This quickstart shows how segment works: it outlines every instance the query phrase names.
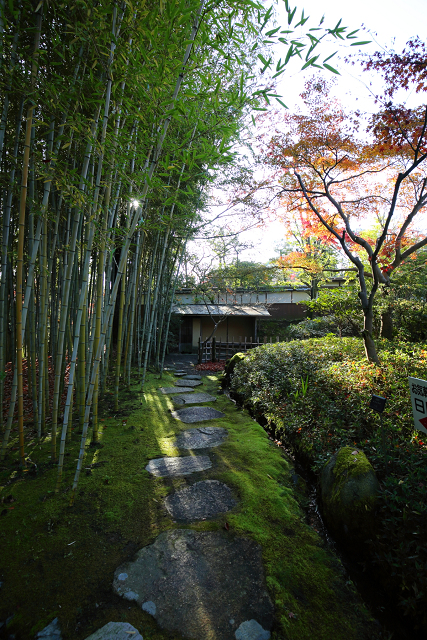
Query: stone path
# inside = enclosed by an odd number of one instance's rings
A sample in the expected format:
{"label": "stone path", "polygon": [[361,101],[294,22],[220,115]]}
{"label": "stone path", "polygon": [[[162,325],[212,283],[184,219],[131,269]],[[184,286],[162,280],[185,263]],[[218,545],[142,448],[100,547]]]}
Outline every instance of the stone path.
{"label": "stone path", "polygon": [[198,386],[202,384],[202,381],[198,380],[190,379],[186,376],[184,379],[176,381],[176,383],[175,383],[177,387],[194,387]]}
{"label": "stone path", "polygon": [[132,640],[143,640],[143,638],[139,632],[131,624],[124,622],[110,622],[87,638],[85,640],[128,640],[132,637]]}
{"label": "stone path", "polygon": [[197,407],[190,407],[173,411],[171,412],[173,417],[185,423],[195,423],[215,419],[224,417],[225,414],[221,412],[210,407],[200,406],[201,407],[195,406]]}
{"label": "stone path", "polygon": [[160,458],[151,460],[145,468],[151,474],[158,477],[168,477],[188,475],[192,473],[205,470],[210,468],[212,464],[208,456],[187,456],[183,457],[176,457]]}
{"label": "stone path", "polygon": [[192,522],[192,521],[209,519],[226,512],[236,506],[237,502],[232,496],[230,488],[217,480],[207,480],[198,482],[191,486],[185,488],[166,498],[165,503],[166,508],[174,520],[178,520],[182,522]]}
{"label": "stone path", "polygon": [[154,543],[140,550],[134,561],[121,565],[115,572],[113,586],[116,593],[137,604],[152,615],[161,627],[170,631],[177,631],[185,637],[200,640],[215,640],[233,638],[250,638],[242,626],[254,619],[261,627],[265,638],[269,638],[273,612],[273,606],[264,584],[260,546],[251,540],[215,532],[197,532],[187,529],[177,529],[161,533]]}
{"label": "stone path", "polygon": [[[160,534],[153,543],[141,549],[133,560],[118,567],[114,576],[113,587],[115,592],[127,600],[134,602],[155,619],[161,628],[195,640],[269,640],[273,621],[274,608],[265,586],[261,547],[252,540],[223,531],[199,532],[188,529],[173,529]],[[174,520],[187,524],[216,517],[238,506],[230,488],[217,479],[200,480],[166,497],[164,505]],[[186,476],[212,468],[212,462],[209,455],[186,455],[178,457],[167,457],[150,460],[145,469],[155,477]],[[205,425],[179,432],[174,443],[177,448],[189,450],[208,449],[221,446],[228,434],[225,428]],[[183,394],[172,398],[176,405],[215,401],[216,397],[202,392],[194,393],[193,388],[203,384],[200,375],[186,374],[171,387],[160,387],[159,392],[165,394]],[[177,419],[186,423],[197,423],[221,419],[225,414],[208,406],[192,406],[170,412]],[[88,640],[100,640],[106,636],[93,634]],[[111,638],[122,638],[112,633]]]}
{"label": "stone path", "polygon": [[192,387],[186,386],[177,387],[179,386],[173,386],[175,387],[160,387],[159,389],[161,393],[166,394],[188,393],[192,392],[193,391]]}
{"label": "stone path", "polygon": [[178,435],[175,441],[175,446],[180,449],[195,449],[217,447],[224,441],[228,434],[226,430],[218,427],[212,427],[206,426],[193,429],[187,430]]}
{"label": "stone path", "polygon": [[172,399],[175,404],[183,404],[181,405],[190,404],[195,404],[199,403],[212,402],[216,401],[216,397],[204,392],[192,392],[194,393],[182,394]]}

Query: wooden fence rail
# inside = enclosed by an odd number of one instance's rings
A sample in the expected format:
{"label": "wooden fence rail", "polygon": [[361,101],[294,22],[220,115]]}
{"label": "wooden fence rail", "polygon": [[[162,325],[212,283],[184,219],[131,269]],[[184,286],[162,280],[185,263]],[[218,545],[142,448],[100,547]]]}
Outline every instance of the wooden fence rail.
{"label": "wooden fence rail", "polygon": [[[213,337],[212,340],[203,342],[199,337],[198,352],[198,363],[215,362],[228,359],[238,352],[245,352],[250,349],[260,346],[268,342],[273,343],[273,338],[264,337],[263,341],[253,341],[252,337],[247,338],[245,335],[244,339],[240,336],[238,341],[233,338],[231,342],[224,342]],[[279,342],[279,337],[275,337],[275,341]]]}

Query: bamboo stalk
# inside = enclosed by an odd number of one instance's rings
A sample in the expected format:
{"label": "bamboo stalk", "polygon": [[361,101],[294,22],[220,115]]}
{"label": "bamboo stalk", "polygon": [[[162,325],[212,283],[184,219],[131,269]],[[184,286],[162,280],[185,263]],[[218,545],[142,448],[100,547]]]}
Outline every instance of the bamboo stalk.
{"label": "bamboo stalk", "polygon": [[[26,131],[25,138],[23,164],[21,181],[20,202],[18,234],[17,270],[16,283],[16,338],[17,366],[18,420],[19,445],[21,465],[25,467],[24,434],[24,408],[22,362],[23,356],[22,319],[23,293],[23,271],[25,226],[27,191],[31,141],[31,133],[33,117],[34,105],[30,105],[27,111]],[[33,61],[31,73],[31,86],[33,89],[38,68],[37,62],[41,31],[42,12],[38,10],[36,20],[36,30],[34,46]],[[41,10],[43,6],[43,0],[42,0]]]}

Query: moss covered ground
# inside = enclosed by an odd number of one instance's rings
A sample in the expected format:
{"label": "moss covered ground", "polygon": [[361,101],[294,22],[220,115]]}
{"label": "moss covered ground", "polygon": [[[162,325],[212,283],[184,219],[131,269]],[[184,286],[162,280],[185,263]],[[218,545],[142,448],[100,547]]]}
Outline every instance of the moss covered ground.
{"label": "moss covered ground", "polygon": [[[14,440],[6,459],[0,466],[0,498],[3,502],[0,523],[0,621],[9,622],[0,629],[0,637],[7,638],[14,632],[16,640],[33,638],[35,633],[57,616],[65,639],[82,640],[109,621],[128,621],[141,632],[145,640],[173,640],[175,636],[160,630],[151,616],[113,593],[111,587],[114,570],[142,547],[153,542],[162,531],[182,526],[172,521],[163,505],[163,498],[180,487],[185,480],[153,477],[144,469],[151,458],[180,454],[173,446],[175,434],[188,427],[171,417],[172,401],[156,391],[160,385],[171,386],[174,378],[165,372],[160,382],[158,376],[150,375],[142,394],[135,376],[133,387],[121,393],[119,413],[113,411],[112,394],[107,394],[100,403],[102,424],[100,445],[93,446],[87,441],[84,468],[74,506],[69,508],[70,487],[74,474],[80,439],[77,422],[67,449],[65,474],[60,491],[55,493],[56,468],[49,458],[50,438],[28,438],[26,445],[32,464],[28,471],[20,471]],[[362,604],[338,559],[332,555],[316,532],[307,523],[293,487],[291,463],[258,424],[224,395],[219,395],[215,407],[225,413],[225,418],[208,423],[226,428],[230,434],[224,444],[208,452],[214,464],[208,471],[192,475],[190,482],[212,478],[226,482],[240,502],[232,512],[213,520],[190,525],[195,531],[228,529],[229,536],[248,535],[262,545],[267,585],[277,611],[272,639],[372,639],[376,637],[376,625]],[[203,390],[214,393],[220,388],[216,375],[204,376]]]}

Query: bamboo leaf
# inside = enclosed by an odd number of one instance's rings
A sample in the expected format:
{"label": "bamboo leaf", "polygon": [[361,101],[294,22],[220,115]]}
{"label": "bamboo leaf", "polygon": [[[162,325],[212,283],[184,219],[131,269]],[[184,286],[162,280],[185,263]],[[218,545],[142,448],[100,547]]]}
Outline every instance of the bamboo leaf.
{"label": "bamboo leaf", "polygon": [[340,75],[339,71],[334,68],[331,66],[327,64],[323,64],[324,67],[330,71],[338,75]]}
{"label": "bamboo leaf", "polygon": [[284,108],[288,109],[287,105],[283,102],[280,98],[276,97],[277,102],[279,102]]}

